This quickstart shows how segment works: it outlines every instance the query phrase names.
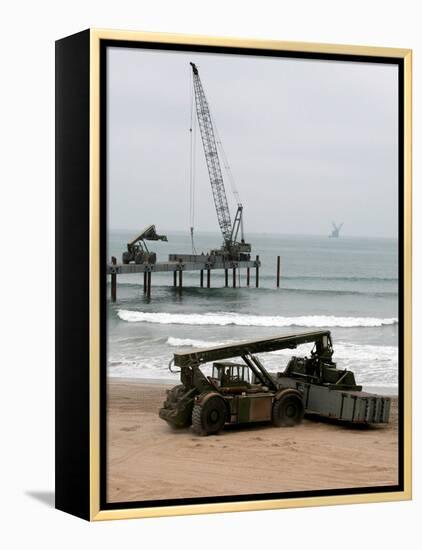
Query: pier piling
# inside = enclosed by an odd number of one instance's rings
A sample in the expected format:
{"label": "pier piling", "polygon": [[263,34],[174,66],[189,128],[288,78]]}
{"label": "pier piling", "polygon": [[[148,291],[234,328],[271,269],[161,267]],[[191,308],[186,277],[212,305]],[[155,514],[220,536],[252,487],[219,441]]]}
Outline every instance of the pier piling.
{"label": "pier piling", "polygon": [[148,271],[147,274],[147,297],[150,298],[151,296],[151,271]]}
{"label": "pier piling", "polygon": [[277,256],[277,278],[276,280],[277,288],[281,287],[280,286],[280,256]]}
{"label": "pier piling", "polygon": [[[111,298],[113,302],[116,302],[117,294],[117,275],[114,271],[111,276]],[[114,267],[117,263],[116,257],[112,256],[111,261],[111,262]]]}
{"label": "pier piling", "polygon": [[[127,275],[131,274],[140,276],[140,286],[143,286],[143,294],[149,298],[152,292],[151,285],[152,271],[162,273],[167,273],[170,278],[169,284],[176,288],[182,289],[183,285],[183,271],[200,271],[200,284],[201,288],[206,287],[211,289],[211,270],[224,270],[224,286],[229,287],[233,283],[234,288],[241,287],[241,278],[242,268],[246,270],[246,286],[251,286],[251,269],[256,267],[256,286],[259,287],[259,256],[256,256],[256,261],[252,260],[239,260],[241,261],[230,260],[214,259],[211,263],[208,257],[200,258],[193,258],[189,255],[182,256],[176,255],[169,255],[169,262],[158,262],[153,264],[145,263],[136,264],[132,262],[128,264],[118,263],[115,257],[111,257],[111,261],[107,263],[107,269],[106,273],[110,276],[110,298],[114,303],[117,299],[117,278],[119,274]],[[233,270],[233,281],[229,279],[229,270]],[[171,279],[171,273],[173,273],[173,279]],[[207,280],[205,281],[205,270]]]}

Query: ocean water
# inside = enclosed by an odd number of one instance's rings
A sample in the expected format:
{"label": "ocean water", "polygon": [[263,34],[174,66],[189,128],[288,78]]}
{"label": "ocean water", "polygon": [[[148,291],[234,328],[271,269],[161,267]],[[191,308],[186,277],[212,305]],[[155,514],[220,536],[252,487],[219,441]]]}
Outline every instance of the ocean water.
{"label": "ocean water", "polygon": [[[255,288],[254,270],[251,270],[251,287],[246,288],[246,273],[240,273],[237,280],[238,288],[224,288],[224,271],[211,273],[211,289],[199,287],[199,272],[185,272],[183,276],[184,289],[180,291],[172,287],[173,273],[153,273],[151,301],[142,294],[143,274],[118,276],[117,303],[107,301],[108,325],[108,376],[177,380],[177,376],[169,372],[168,365],[174,351],[222,344],[240,340],[261,338],[315,328],[330,328],[335,352],[333,358],[339,367],[353,370],[359,383],[368,389],[381,386],[396,391],[398,379],[398,243],[395,239],[347,238],[331,239],[327,237],[250,234],[247,239],[252,243],[252,256],[259,254],[262,265],[260,271],[260,288]],[[158,254],[158,261],[166,261],[168,253],[192,253],[188,234],[168,232],[169,243],[151,243],[151,248]],[[291,355],[309,354],[309,346],[262,355],[261,359],[270,370],[282,370]],[[125,244],[133,235],[122,231],[109,234],[108,256],[114,255],[120,260]],[[220,245],[220,234],[203,233],[196,236],[195,243],[198,254]],[[276,289],[276,255],[281,255],[281,285]],[[229,272],[229,285],[233,275]]]}

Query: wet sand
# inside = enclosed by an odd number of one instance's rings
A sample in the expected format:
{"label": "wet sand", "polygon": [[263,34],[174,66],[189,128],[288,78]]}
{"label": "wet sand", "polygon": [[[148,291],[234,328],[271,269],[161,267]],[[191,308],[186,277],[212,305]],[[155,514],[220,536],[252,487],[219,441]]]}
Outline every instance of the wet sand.
{"label": "wet sand", "polygon": [[321,420],[305,419],[301,425],[291,428],[277,428],[267,424],[257,426],[229,427],[216,436],[198,437],[190,429],[174,431],[158,417],[158,410],[162,405],[168,385],[135,380],[111,378],[108,382],[108,473],[107,501],[115,502],[263,493],[394,485],[398,479],[398,443],[397,398],[393,398],[390,424],[363,428],[347,427]]}

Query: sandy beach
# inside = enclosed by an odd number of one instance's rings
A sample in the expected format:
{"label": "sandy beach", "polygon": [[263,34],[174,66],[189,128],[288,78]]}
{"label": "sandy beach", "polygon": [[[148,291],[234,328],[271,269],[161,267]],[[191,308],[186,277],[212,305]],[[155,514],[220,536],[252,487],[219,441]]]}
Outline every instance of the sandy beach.
{"label": "sandy beach", "polygon": [[394,485],[398,478],[398,447],[397,398],[393,399],[389,425],[364,428],[352,428],[306,418],[301,425],[293,428],[276,428],[270,425],[238,428],[230,427],[216,436],[198,437],[189,429],[174,431],[158,417],[158,410],[164,399],[168,385],[135,380],[113,378],[108,381],[108,477],[107,502],[133,501],[326,489]]}

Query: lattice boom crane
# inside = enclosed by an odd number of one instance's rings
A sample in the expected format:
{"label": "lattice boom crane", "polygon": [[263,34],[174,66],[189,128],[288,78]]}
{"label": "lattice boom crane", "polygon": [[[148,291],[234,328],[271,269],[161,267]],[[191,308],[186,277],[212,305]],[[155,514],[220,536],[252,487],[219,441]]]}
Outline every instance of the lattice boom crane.
{"label": "lattice boom crane", "polygon": [[[249,260],[249,254],[251,249],[250,245],[244,242],[243,233],[243,206],[239,202],[234,222],[232,224],[217,147],[214,128],[208,103],[199,75],[197,66],[191,62],[190,64],[192,68],[196,112],[209,176],[219,225],[224,239],[222,253],[230,257],[230,259],[242,259]],[[241,242],[236,241],[240,230]]]}

